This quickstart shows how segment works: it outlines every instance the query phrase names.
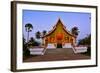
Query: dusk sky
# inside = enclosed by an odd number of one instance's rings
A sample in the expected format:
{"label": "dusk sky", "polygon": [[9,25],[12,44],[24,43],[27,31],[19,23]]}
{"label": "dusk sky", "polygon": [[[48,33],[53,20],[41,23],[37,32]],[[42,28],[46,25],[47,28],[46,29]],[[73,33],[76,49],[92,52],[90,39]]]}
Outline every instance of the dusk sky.
{"label": "dusk sky", "polygon": [[78,27],[80,32],[77,39],[78,39],[78,40],[83,38],[89,34],[91,33],[91,21],[90,17],[91,19],[91,15],[90,13],[86,13],[72,12],[62,12],[48,11],[43,11],[29,10],[23,10],[23,18],[22,16],[23,24],[22,22],[23,26],[23,33],[26,40],[27,34],[27,32],[25,30],[25,24],[30,23],[33,25],[33,29],[31,33],[30,31],[30,37],[35,37],[35,33],[38,31],[42,32],[43,30],[50,31],[57,22],[59,18],[60,18],[62,22],[66,27],[66,29],[70,31],[72,27],[76,26],[77,27]]}

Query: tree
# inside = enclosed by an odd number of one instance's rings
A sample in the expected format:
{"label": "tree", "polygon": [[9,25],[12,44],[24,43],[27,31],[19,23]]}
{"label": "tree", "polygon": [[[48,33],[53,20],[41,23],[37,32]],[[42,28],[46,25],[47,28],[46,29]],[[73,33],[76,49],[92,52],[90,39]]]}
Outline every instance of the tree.
{"label": "tree", "polygon": [[26,42],[26,40],[23,36],[23,46]]}
{"label": "tree", "polygon": [[41,44],[37,41],[32,37],[31,37],[29,41],[28,47],[29,46],[39,46]]}
{"label": "tree", "polygon": [[43,36],[45,36],[47,32],[45,29],[42,33],[43,33]]}
{"label": "tree", "polygon": [[86,46],[87,44],[87,49],[88,47],[87,52],[81,54],[84,54],[90,56],[91,56],[91,34],[82,39],[80,39],[78,45],[85,45]]}
{"label": "tree", "polygon": [[23,50],[27,49],[26,48],[26,41],[24,37],[23,38]]}
{"label": "tree", "polygon": [[91,45],[91,34],[82,39],[80,39],[78,45],[89,45],[87,46]]}
{"label": "tree", "polygon": [[39,39],[41,38],[41,34],[40,31],[37,31],[36,34],[36,38]]}
{"label": "tree", "polygon": [[23,58],[30,55],[30,51],[28,50],[26,41],[24,37],[23,38]]}
{"label": "tree", "polygon": [[79,31],[78,27],[74,27],[71,29],[71,33],[76,36],[78,36],[79,32]]}
{"label": "tree", "polygon": [[35,40],[33,37],[32,37],[31,37],[28,43],[28,47],[33,45],[31,44],[34,44]]}
{"label": "tree", "polygon": [[34,42],[35,40],[32,36],[29,41],[30,42]]}
{"label": "tree", "polygon": [[27,33],[28,31],[27,39],[27,43],[29,40],[29,32],[31,32],[33,28],[32,24],[31,23],[27,23],[25,26],[26,30]]}

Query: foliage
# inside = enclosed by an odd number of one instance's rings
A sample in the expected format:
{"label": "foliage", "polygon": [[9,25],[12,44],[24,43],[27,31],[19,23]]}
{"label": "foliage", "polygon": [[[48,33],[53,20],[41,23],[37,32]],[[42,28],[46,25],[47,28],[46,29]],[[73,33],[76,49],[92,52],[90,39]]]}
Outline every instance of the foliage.
{"label": "foliage", "polygon": [[88,49],[87,48],[87,52],[81,54],[84,54],[90,56],[91,56],[91,34],[88,35],[88,36],[82,39],[80,39],[78,45],[87,45]]}
{"label": "foliage", "polygon": [[27,23],[25,26],[27,32],[28,32],[32,31],[33,27],[31,23]]}
{"label": "foliage", "polygon": [[28,32],[27,41],[29,40],[29,32],[31,32],[33,28],[32,24],[31,23],[27,23],[25,26],[26,32]]}
{"label": "foliage", "polygon": [[30,42],[35,42],[35,40],[32,36],[29,41]]}
{"label": "foliage", "polygon": [[74,27],[71,29],[71,33],[76,36],[78,36],[79,32],[79,31],[78,27]]}
{"label": "foliage", "polygon": [[78,45],[91,45],[91,34],[86,37],[82,39],[80,39]]}
{"label": "foliage", "polygon": [[88,56],[91,56],[91,47],[88,46],[87,52],[84,53],[80,53]]}
{"label": "foliage", "polygon": [[43,36],[45,36],[47,32],[45,29],[42,33],[43,33]]}
{"label": "foliage", "polygon": [[36,34],[36,38],[39,39],[41,38],[41,34],[40,31],[37,31]]}
{"label": "foliage", "polygon": [[30,54],[29,47],[32,46],[39,46],[41,44],[39,42],[35,41],[35,40],[32,36],[29,41],[29,42],[26,43],[25,38],[23,38],[23,56],[30,56]]}
{"label": "foliage", "polygon": [[[24,37],[23,38],[23,56],[29,56],[30,54],[30,52],[28,48],[28,43],[26,43],[26,41]],[[28,23],[25,25],[26,32],[28,32],[27,41],[29,40],[29,32],[31,32],[33,28],[32,24]]]}
{"label": "foliage", "polygon": [[30,52],[26,46],[26,49],[23,50],[23,56],[30,56]]}
{"label": "foliage", "polygon": [[29,56],[30,54],[29,50],[28,49],[26,41],[25,43],[25,38],[23,38],[23,56]]}
{"label": "foliage", "polygon": [[39,46],[40,44],[40,43],[36,41],[32,36],[29,41],[28,46]]}

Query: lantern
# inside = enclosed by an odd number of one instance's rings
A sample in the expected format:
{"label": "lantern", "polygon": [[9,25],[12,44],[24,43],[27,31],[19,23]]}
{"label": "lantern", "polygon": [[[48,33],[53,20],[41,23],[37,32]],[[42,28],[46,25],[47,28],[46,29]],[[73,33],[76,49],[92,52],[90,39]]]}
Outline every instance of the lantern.
{"label": "lantern", "polygon": [[58,33],[56,37],[58,41],[59,40],[62,40],[63,38],[63,34],[62,33]]}

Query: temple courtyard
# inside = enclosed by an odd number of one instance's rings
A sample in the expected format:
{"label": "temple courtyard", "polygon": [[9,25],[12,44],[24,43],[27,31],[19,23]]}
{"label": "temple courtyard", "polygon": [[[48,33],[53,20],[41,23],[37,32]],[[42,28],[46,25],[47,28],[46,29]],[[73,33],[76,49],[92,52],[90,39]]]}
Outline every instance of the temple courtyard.
{"label": "temple courtyard", "polygon": [[75,54],[71,48],[57,48],[55,49],[48,49],[46,50],[44,55],[32,55],[25,57],[23,57],[23,62],[35,62],[48,61],[55,61],[68,60],[81,60],[90,59],[91,57],[85,54],[76,53]]}

